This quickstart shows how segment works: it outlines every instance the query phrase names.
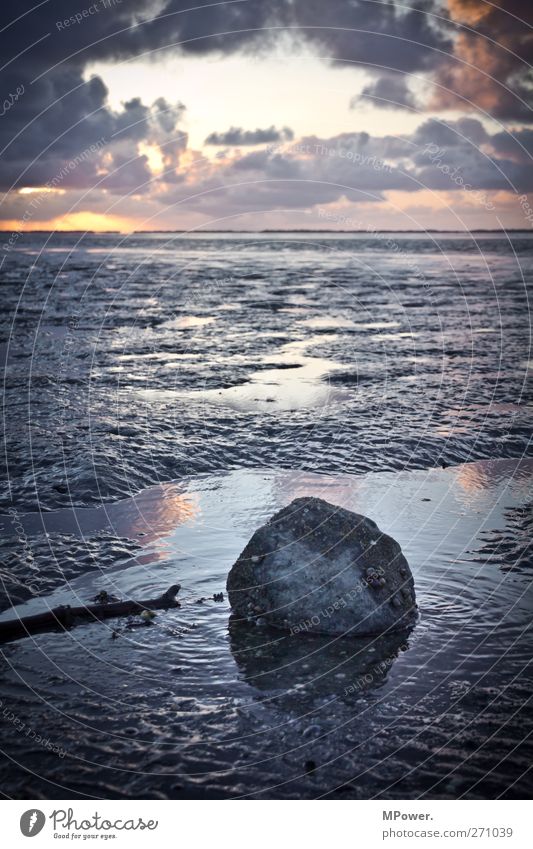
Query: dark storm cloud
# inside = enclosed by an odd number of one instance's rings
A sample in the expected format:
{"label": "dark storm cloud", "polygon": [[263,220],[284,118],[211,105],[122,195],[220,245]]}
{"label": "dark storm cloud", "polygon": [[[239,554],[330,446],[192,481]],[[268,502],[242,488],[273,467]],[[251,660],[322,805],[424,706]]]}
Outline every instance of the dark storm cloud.
{"label": "dark storm cloud", "polygon": [[358,63],[380,72],[384,69],[412,72],[431,69],[438,57],[437,51],[449,51],[452,45],[449,34],[436,24],[426,12],[435,10],[436,4],[429,2],[418,2],[418,8],[409,8],[409,4],[380,3],[351,0],[330,0],[327,4],[316,0],[296,0],[292,5],[295,24],[307,39],[317,44],[325,57],[337,62]]}
{"label": "dark storm cloud", "polygon": [[[183,185],[164,188],[159,200],[165,205],[186,203],[188,209],[211,216],[274,209],[308,209],[319,204],[334,203],[346,199],[350,202],[379,202],[390,190],[415,194],[422,189],[455,193],[459,204],[461,193],[478,203],[481,209],[494,209],[486,193],[495,190],[526,192],[533,189],[533,173],[506,155],[496,153],[496,147],[503,145],[498,134],[491,136],[476,119],[465,118],[455,122],[428,120],[412,134],[401,137],[390,136],[374,137],[365,132],[341,134],[332,138],[310,136],[299,139],[294,143],[227,157],[215,166],[201,167]],[[529,130],[516,133],[516,140],[528,140]]]}
{"label": "dark storm cloud", "polygon": [[533,5],[522,0],[500,0],[495,4],[479,0],[448,0],[448,9],[451,22],[465,27],[458,27],[452,55],[438,64],[435,74],[436,88],[429,105],[436,109],[481,109],[491,116],[503,120],[532,121],[533,59],[533,39],[531,33],[533,22]]}
{"label": "dark storm cloud", "polygon": [[512,133],[497,133],[491,136],[477,119],[465,118],[455,122],[428,120],[410,137],[416,152],[412,154],[412,160],[420,180],[430,188],[448,190],[458,188],[464,183],[478,190],[504,190],[522,193],[533,190],[533,170],[530,165],[526,167],[520,162],[511,154],[517,149],[521,151],[531,143],[531,130],[525,129]]}
{"label": "dark storm cloud", "polygon": [[434,143],[449,148],[463,147],[467,149],[476,150],[488,141],[491,137],[479,120],[472,118],[462,118],[456,121],[448,121],[433,119],[427,120],[416,129],[411,138],[414,145],[419,148],[428,143]]}
{"label": "dark storm cloud", "polygon": [[353,98],[350,104],[351,108],[356,108],[364,99],[369,99],[373,104],[384,108],[401,109],[413,109],[417,108],[416,101],[408,87],[405,78],[398,76],[386,75],[382,75],[363,89],[360,96]]}
{"label": "dark storm cloud", "polygon": [[[209,0],[198,0],[193,4],[179,0],[121,0],[100,0],[84,8],[98,8],[97,13],[88,15],[79,23],[60,25],[80,11],[68,0],[56,0],[37,9],[17,27],[18,41],[12,44],[15,53],[29,44],[22,34],[29,24],[37,36],[49,30],[69,41],[68,53],[83,51],[90,54],[90,59],[123,58],[179,42],[181,51],[198,53],[217,51],[229,52],[242,47],[253,49],[260,43],[275,43],[279,38],[280,28],[292,28],[298,36],[325,48],[327,58],[337,61],[353,61],[373,64],[381,60],[389,67],[406,71],[419,70],[431,66],[434,49],[447,50],[451,44],[449,37],[425,12],[436,8],[430,0],[419,3],[419,9],[409,9],[402,4],[369,2],[365,0],[329,0],[328,4],[312,0],[230,0],[220,3]],[[56,40],[39,51],[49,60],[58,61],[68,55]],[[7,22],[11,8],[13,17],[20,15],[23,8],[32,7],[28,2],[19,3],[9,0],[4,15]],[[85,64],[88,56],[80,55],[76,61]]]}
{"label": "dark storm cloud", "polygon": [[[6,98],[23,89],[23,94],[5,114],[0,124],[0,148],[3,152],[0,179],[4,189],[14,185],[35,185],[54,172],[63,159],[73,157],[96,139],[112,137],[119,123],[128,121],[128,115],[116,116],[107,106],[105,89],[100,80],[84,83],[83,72],[88,64],[99,60],[123,60],[144,54],[157,58],[159,48],[196,54],[266,49],[280,38],[280,29],[289,27],[294,36],[319,46],[329,61],[351,60],[364,63],[384,61],[396,69],[413,70],[430,66],[432,47],[447,47],[447,40],[420,11],[407,12],[390,4],[336,0],[328,5],[308,0],[239,0],[220,4],[199,0],[193,4],[179,0],[96,0],[90,3],[56,0],[33,8],[30,0],[4,0],[1,11],[0,53],[8,63],[0,77],[0,89]],[[142,122],[129,130],[130,136],[142,134]],[[161,128],[170,134],[173,130],[163,124]]]}
{"label": "dark storm cloud", "polygon": [[284,127],[280,130],[276,129],[273,125],[268,128],[262,129],[258,128],[252,131],[236,127],[231,127],[228,131],[222,132],[212,132],[205,140],[205,145],[220,146],[246,146],[269,143],[289,141],[294,138],[294,133],[290,128]]}
{"label": "dark storm cloud", "polygon": [[530,166],[533,158],[533,130],[529,129],[524,129],[511,134],[504,132],[495,134],[491,139],[491,144],[497,155],[502,155]]}
{"label": "dark storm cloud", "polygon": [[[440,17],[433,22],[441,33],[446,32],[450,42],[446,45],[436,44],[431,61],[428,65],[410,69],[393,63],[398,70],[422,70],[426,79],[433,87],[424,101],[414,100],[404,77],[385,73],[367,85],[361,94],[361,98],[372,98],[375,106],[386,108],[416,108],[422,110],[440,111],[450,109],[465,111],[481,111],[492,117],[506,121],[532,122],[533,62],[533,39],[530,32],[533,22],[533,6],[520,0],[501,0],[494,4],[481,0],[447,0],[443,7],[429,5],[424,8]],[[414,43],[415,56],[420,56],[420,50]],[[359,98],[354,98],[353,105],[359,102]],[[384,38],[382,48],[388,43]]]}
{"label": "dark storm cloud", "polygon": [[[13,185],[35,186],[44,185],[60,171],[66,162],[74,160],[91,146],[98,145],[98,154],[84,161],[83,166],[71,170],[61,183],[64,188],[77,185],[91,185],[98,181],[102,164],[110,172],[120,166],[123,187],[137,185],[140,163],[134,161],[136,144],[140,141],[161,142],[168,133],[178,138],[177,149],[186,147],[186,135],[177,132],[177,124],[183,112],[182,104],[167,105],[161,98],[151,106],[144,105],[137,97],[125,103],[121,111],[115,112],[106,105],[107,90],[99,78],[95,77],[76,91],[68,93],[69,78],[63,75],[52,83],[48,80],[39,80],[11,111],[15,112],[11,130],[0,122],[0,146],[5,149],[1,168],[2,188],[8,189]],[[48,97],[59,98],[58,102],[36,119],[35,110],[40,103],[47,102]],[[128,142],[131,146],[129,159],[133,161],[127,167],[123,151]],[[112,182],[108,181],[106,187],[119,184],[116,178]],[[171,151],[165,147],[168,156]]]}
{"label": "dark storm cloud", "polygon": [[[129,164],[137,141],[164,143],[166,169],[177,165],[186,137],[178,132],[182,105],[143,104],[135,98],[116,113],[108,105],[106,88],[100,79],[84,80],[86,65],[99,60],[125,60],[142,55],[156,58],[168,51],[197,54],[268,50],[284,29],[297,39],[312,44],[325,61],[358,65],[375,77],[362,94],[392,100],[396,106],[410,107],[413,101],[403,74],[422,74],[443,86],[433,94],[432,107],[442,109],[471,104],[499,117],[529,119],[529,112],[520,99],[529,99],[529,78],[521,75],[524,59],[531,58],[532,41],[525,24],[505,11],[532,16],[519,0],[503,0],[496,8],[476,0],[448,0],[447,13],[436,1],[422,0],[414,10],[402,4],[346,0],[241,0],[219,4],[203,0],[191,4],[182,0],[96,0],[90,3],[55,0],[33,9],[30,0],[4,0],[1,11],[0,46],[5,67],[0,74],[0,87],[6,107],[0,123],[1,187],[44,184],[70,159],[101,139],[106,139],[105,151],[65,179],[72,183],[96,178],[103,169],[119,168],[121,185],[133,183],[148,171],[146,158]],[[241,144],[252,143],[253,133],[241,131]],[[448,15],[448,21],[435,19],[430,12]],[[108,177],[107,187],[117,184],[118,177]],[[485,36],[498,39],[500,46],[492,44]],[[182,180],[177,172],[167,180]]]}
{"label": "dark storm cloud", "polygon": [[[148,45],[141,44],[139,37],[143,19],[156,13],[158,6],[145,0],[103,0],[74,6],[71,0],[58,0],[44,4],[24,16],[33,4],[24,2],[4,2],[1,11],[0,53],[6,65],[0,73],[0,89],[5,99],[16,92],[22,92],[0,120],[0,185],[5,191],[13,187],[43,185],[61,170],[63,166],[103,139],[106,146],[99,155],[68,173],[63,182],[66,186],[97,179],[104,159],[109,172],[119,167],[121,178],[115,175],[107,180],[106,187],[134,184],[146,168],[146,159],[129,163],[132,157],[124,159],[125,143],[143,140],[160,142],[166,137],[176,135],[176,125],[184,109],[181,104],[167,104],[159,97],[151,107],[134,98],[117,113],[107,104],[107,89],[97,76],[85,82],[83,75],[86,64],[97,59],[132,56]],[[176,161],[185,138],[182,133],[179,141],[165,148],[167,160]]]}
{"label": "dark storm cloud", "polygon": [[[285,156],[300,163],[300,176],[343,184],[354,189],[380,193],[393,190],[416,191],[422,188],[437,190],[456,191],[464,182],[477,190],[515,190],[521,193],[533,190],[533,169],[524,167],[513,154],[516,148],[509,149],[506,139],[510,139],[522,151],[533,143],[531,131],[526,129],[510,134],[489,134],[478,120],[469,118],[451,122],[429,119],[410,135],[373,137],[366,133],[345,133],[330,139],[310,137],[299,140],[292,154],[290,145]],[[264,173],[269,173],[269,167],[263,166]]]}
{"label": "dark storm cloud", "polygon": [[262,176],[268,179],[288,179],[305,177],[300,161],[296,158],[286,156],[266,150],[247,154],[238,158],[231,164],[230,169],[235,172],[260,172]]}
{"label": "dark storm cloud", "polygon": [[[475,119],[465,118],[454,122],[428,120],[410,135],[376,137],[364,132],[346,133],[330,138],[310,136],[283,145],[275,144],[246,154],[236,151],[212,162],[200,154],[177,175],[156,175],[157,193],[149,193],[152,179],[145,157],[135,157],[136,142],[127,138],[114,146],[112,167],[101,183],[109,190],[109,195],[94,191],[89,193],[90,209],[104,211],[116,192],[120,198],[125,194],[143,195],[142,214],[156,215],[163,210],[184,210],[219,219],[232,214],[281,209],[308,210],[314,206],[346,201],[353,203],[379,202],[391,191],[411,193],[415,204],[416,193],[422,189],[455,193],[457,204],[461,204],[461,192],[467,192],[470,203],[477,202],[480,209],[493,209],[487,191],[515,191],[521,194],[533,190],[533,172],[509,150],[505,134],[491,134]],[[70,185],[67,194],[50,197],[50,209],[58,214],[70,211],[73,203],[79,203],[81,180],[80,189]],[[24,195],[13,194],[0,210],[0,216],[6,219],[19,217],[27,202]],[[514,134],[513,140],[520,151],[531,146],[531,131],[525,129]],[[130,214],[139,214],[138,201],[131,199],[120,207]],[[127,107],[135,113],[141,108],[135,101]]]}

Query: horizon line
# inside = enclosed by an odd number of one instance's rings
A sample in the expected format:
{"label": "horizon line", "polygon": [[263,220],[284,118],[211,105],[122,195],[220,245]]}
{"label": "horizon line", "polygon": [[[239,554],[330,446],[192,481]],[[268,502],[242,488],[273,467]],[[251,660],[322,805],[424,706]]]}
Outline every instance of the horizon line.
{"label": "horizon line", "polygon": [[[477,228],[462,230],[431,228],[421,229],[392,229],[388,228],[371,230],[360,229],[356,230],[308,228],[266,228],[261,230],[239,229],[196,229],[192,230],[182,229],[158,229],[125,231],[112,229],[108,230],[58,229],[38,229],[22,231],[20,235],[37,234],[77,234],[84,233],[88,235],[136,235],[157,233],[204,234],[237,234],[242,233],[253,234],[276,233],[328,233],[351,234],[364,234],[370,237],[379,233],[403,233],[410,234],[447,233],[460,234],[483,233],[533,233],[533,228]],[[12,234],[14,230],[0,228],[0,234]]]}

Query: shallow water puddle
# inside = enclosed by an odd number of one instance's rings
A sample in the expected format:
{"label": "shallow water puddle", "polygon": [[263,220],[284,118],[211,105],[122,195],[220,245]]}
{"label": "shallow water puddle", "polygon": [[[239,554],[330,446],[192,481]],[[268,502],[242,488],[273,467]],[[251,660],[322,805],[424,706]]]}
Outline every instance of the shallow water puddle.
{"label": "shallow water puddle", "polygon": [[268,364],[276,364],[278,368],[260,370],[251,374],[249,381],[243,384],[223,389],[214,389],[190,392],[188,397],[196,397],[211,403],[221,404],[242,412],[265,412],[294,411],[305,408],[319,408],[325,412],[329,412],[330,408],[350,399],[351,393],[328,384],[327,379],[328,375],[344,367],[340,363],[306,354],[307,349],[315,344],[336,338],[330,335],[309,337],[285,344],[277,352],[264,357],[263,361]]}
{"label": "shallow water puddle", "polygon": [[204,327],[216,321],[216,317],[212,316],[197,316],[191,315],[189,316],[180,316],[168,321],[164,322],[163,326],[168,329],[185,330],[192,330]]}
{"label": "shallow water puddle", "polygon": [[337,404],[350,398],[350,394],[331,386],[321,380],[336,367],[328,360],[317,358],[307,358],[298,363],[299,369],[270,369],[257,372],[251,375],[249,383],[220,390],[213,389],[194,394],[205,400],[221,404],[243,412],[264,412],[295,411],[302,408],[320,408],[324,411]]}
{"label": "shallow water puddle", "polygon": [[[82,625],[65,634],[45,634],[4,647],[5,674],[17,715],[52,740],[61,740],[69,755],[55,768],[20,735],[10,735],[9,755],[57,787],[103,797],[196,794],[314,797],[350,783],[349,797],[422,795],[457,768],[462,782],[477,782],[481,769],[488,780],[508,786],[530,763],[530,754],[517,748],[525,733],[523,717],[517,711],[527,693],[519,688],[532,651],[525,639],[531,616],[531,576],[522,533],[508,512],[527,501],[533,478],[533,461],[494,460],[429,471],[332,476],[284,471],[244,470],[208,475],[150,488],[129,499],[96,509],[80,508],[17,517],[29,541],[46,528],[52,548],[58,531],[89,538],[105,530],[137,540],[143,551],[130,560],[81,575],[65,587],[17,607],[21,616],[63,603],[86,601],[102,589],[124,597],[147,598],[180,581],[182,608],[159,613],[153,626],[129,631],[120,621]],[[232,622],[227,604],[211,601],[212,593],[224,591],[227,572],[255,529],[279,508],[305,493],[367,514],[399,540],[413,570],[421,616],[412,633],[353,640],[296,634]],[[491,747],[471,762],[466,759],[489,737]],[[514,761],[493,772],[511,747]],[[309,757],[318,765],[311,780],[304,767]],[[411,775],[409,786],[399,790],[394,782]],[[2,533],[13,532],[12,522],[2,517]],[[458,794],[445,783],[437,795]]]}
{"label": "shallow water puddle", "polygon": [[[165,589],[165,581],[190,580],[195,585],[198,570],[211,576],[219,590],[230,567],[255,529],[279,509],[298,496],[313,495],[369,516],[384,530],[399,541],[410,563],[420,592],[445,580],[447,588],[462,594],[469,591],[463,570],[452,565],[464,558],[475,546],[480,533],[506,526],[505,510],[525,504],[533,492],[533,459],[484,461],[443,469],[410,472],[336,476],[280,471],[242,470],[204,476],[148,488],[129,499],[94,508],[69,508],[37,514],[18,515],[17,521],[27,535],[65,533],[85,538],[102,530],[136,540],[146,552],[112,578],[124,591],[135,592],[140,587],[128,584],[128,570],[157,562],[157,573],[151,573],[158,588]],[[106,571],[75,579],[80,582],[105,582]],[[0,532],[7,534],[14,532],[13,520],[0,516]],[[42,602],[34,600],[23,605],[39,606]],[[181,561],[178,569],[173,565],[176,557]],[[63,599],[65,589],[57,591]]]}
{"label": "shallow water puddle", "polygon": [[302,326],[309,327],[315,329],[349,329],[353,328],[357,326],[352,320],[339,316],[320,316],[322,317],[311,318],[301,322]]}

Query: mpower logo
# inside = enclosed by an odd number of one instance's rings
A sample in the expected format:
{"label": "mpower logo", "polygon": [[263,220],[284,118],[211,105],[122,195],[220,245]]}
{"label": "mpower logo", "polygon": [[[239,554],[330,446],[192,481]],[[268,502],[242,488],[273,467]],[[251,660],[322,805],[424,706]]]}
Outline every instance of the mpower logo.
{"label": "mpower logo", "polygon": [[45,824],[46,819],[45,815],[41,810],[35,809],[30,809],[23,813],[20,819],[20,829],[23,835],[27,837],[32,837],[37,835],[42,829]]}

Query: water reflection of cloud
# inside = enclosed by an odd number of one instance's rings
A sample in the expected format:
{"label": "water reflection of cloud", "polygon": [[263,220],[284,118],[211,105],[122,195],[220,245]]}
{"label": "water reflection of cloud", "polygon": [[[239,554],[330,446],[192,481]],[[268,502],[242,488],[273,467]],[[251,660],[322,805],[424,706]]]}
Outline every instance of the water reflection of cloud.
{"label": "water reflection of cloud", "polygon": [[141,544],[150,543],[168,534],[177,527],[198,518],[200,513],[200,502],[197,494],[180,492],[173,484],[154,488],[153,497],[147,498],[133,498],[130,505],[119,518],[118,524],[127,536],[141,537]]}
{"label": "water reflection of cloud", "polygon": [[353,509],[354,498],[355,494],[363,484],[363,480],[356,477],[320,476],[314,473],[301,472],[289,476],[285,473],[280,473],[276,480],[276,491],[280,494],[279,499],[282,503],[289,503],[296,498],[312,496],[323,498],[337,505]]}
{"label": "water reflection of cloud", "polygon": [[503,480],[513,481],[517,478],[531,477],[531,461],[510,459],[506,460],[498,459],[497,461],[489,460],[484,460],[468,464],[463,464],[457,467],[456,476],[457,481],[464,491],[469,493],[485,491],[501,484]]}
{"label": "water reflection of cloud", "polygon": [[[478,461],[471,464],[463,464],[457,467],[455,478],[458,485],[457,492],[457,499],[470,506],[476,506],[479,510],[485,502],[487,507],[496,505],[505,491],[511,491],[521,503],[531,498],[532,493],[531,460],[525,458],[521,460],[508,459]],[[495,496],[495,489],[501,489],[501,493]]]}

